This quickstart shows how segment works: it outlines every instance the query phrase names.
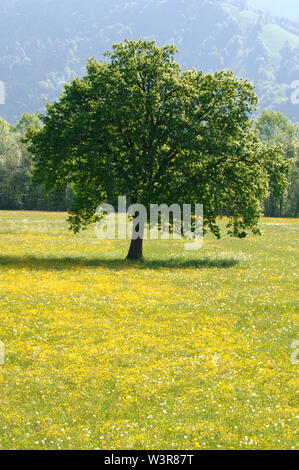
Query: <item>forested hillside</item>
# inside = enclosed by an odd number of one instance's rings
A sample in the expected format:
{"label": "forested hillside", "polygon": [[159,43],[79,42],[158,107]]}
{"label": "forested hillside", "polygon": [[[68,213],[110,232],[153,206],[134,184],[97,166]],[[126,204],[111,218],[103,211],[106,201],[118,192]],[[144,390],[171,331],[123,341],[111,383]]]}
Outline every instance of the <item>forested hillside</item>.
{"label": "forested hillside", "polygon": [[0,78],[6,85],[6,104],[0,106],[0,115],[11,123],[16,123],[24,112],[43,111],[44,99],[52,101],[58,97],[64,83],[76,75],[84,75],[86,58],[92,56],[100,59],[104,51],[110,48],[111,44],[127,38],[131,39],[144,38],[156,39],[159,44],[175,43],[181,51],[178,61],[185,67],[195,67],[208,71],[229,68],[240,76],[247,77],[255,83],[261,108],[270,108],[281,111],[294,121],[299,121],[299,107],[291,103],[290,97],[293,91],[291,85],[294,80],[299,80],[299,24],[288,19],[282,19],[251,9],[245,0],[123,0],[28,0],[0,0],[0,32],[1,38],[0,61]]}

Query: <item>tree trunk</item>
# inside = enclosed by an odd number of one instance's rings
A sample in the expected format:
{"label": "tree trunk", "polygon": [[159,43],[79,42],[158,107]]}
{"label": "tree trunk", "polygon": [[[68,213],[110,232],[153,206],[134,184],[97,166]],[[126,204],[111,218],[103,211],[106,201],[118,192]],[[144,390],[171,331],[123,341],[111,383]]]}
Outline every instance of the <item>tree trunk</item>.
{"label": "tree trunk", "polygon": [[[145,223],[140,217],[136,217],[133,219],[132,236],[132,238],[129,250],[128,254],[126,259],[132,260],[136,260],[144,258],[143,257],[143,245],[144,229]],[[135,236],[133,239],[133,233],[136,236],[136,231],[138,235],[137,239]],[[138,231],[137,229],[138,226]]]}
{"label": "tree trunk", "polygon": [[280,217],[283,217],[283,199],[281,196],[280,201]]}
{"label": "tree trunk", "polygon": [[143,239],[141,238],[137,238],[136,240],[132,239],[127,257],[127,259],[134,260],[142,259],[143,257]]}

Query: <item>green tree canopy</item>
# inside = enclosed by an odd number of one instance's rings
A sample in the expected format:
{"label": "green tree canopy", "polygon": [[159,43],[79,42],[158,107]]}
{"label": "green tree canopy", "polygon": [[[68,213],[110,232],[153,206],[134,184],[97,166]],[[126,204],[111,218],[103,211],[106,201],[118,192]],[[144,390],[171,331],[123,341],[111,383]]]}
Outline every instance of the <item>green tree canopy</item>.
{"label": "green tree canopy", "polygon": [[23,114],[18,122],[14,127],[13,125],[13,131],[20,134],[24,134],[29,126],[33,126],[36,129],[40,129],[41,125],[41,123],[37,115],[26,112],[26,113]]}
{"label": "green tree canopy", "polygon": [[[67,185],[71,186],[75,197],[69,220],[75,232],[95,219],[95,208],[100,202],[115,200],[118,195],[124,195],[147,206],[151,203],[201,203],[204,207],[204,226],[219,237],[219,229],[216,218],[224,209],[229,215],[228,232],[234,236],[244,237],[249,229],[257,233],[261,203],[267,196],[268,184],[271,179],[274,192],[279,194],[284,184],[285,163],[276,147],[264,147],[254,132],[250,116],[257,104],[257,98],[252,85],[246,80],[236,78],[230,70],[208,74],[195,70],[182,71],[173,58],[178,49],[171,45],[160,47],[153,41],[127,41],[113,45],[113,51],[106,53],[106,60],[100,63],[93,58],[87,62],[87,75],[82,79],[74,79],[65,89],[58,102],[47,105],[47,113],[41,116],[43,126],[40,130],[28,127],[27,138],[34,163],[34,181],[45,185],[46,189],[59,195]],[[143,256],[140,249],[137,256]]]}

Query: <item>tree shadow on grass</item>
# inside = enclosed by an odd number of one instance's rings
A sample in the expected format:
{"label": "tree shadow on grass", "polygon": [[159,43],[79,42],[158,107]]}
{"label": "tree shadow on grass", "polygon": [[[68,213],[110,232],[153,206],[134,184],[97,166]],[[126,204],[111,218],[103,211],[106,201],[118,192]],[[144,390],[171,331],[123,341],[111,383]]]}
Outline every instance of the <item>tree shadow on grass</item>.
{"label": "tree shadow on grass", "polygon": [[186,259],[145,259],[137,261],[131,261],[122,259],[96,258],[72,257],[44,257],[26,256],[0,255],[0,267],[9,267],[15,269],[48,270],[69,270],[80,267],[85,268],[95,268],[99,267],[113,270],[136,269],[157,269],[166,268],[170,269],[193,268],[230,268],[239,264],[239,260],[232,258],[216,258],[210,257]]}

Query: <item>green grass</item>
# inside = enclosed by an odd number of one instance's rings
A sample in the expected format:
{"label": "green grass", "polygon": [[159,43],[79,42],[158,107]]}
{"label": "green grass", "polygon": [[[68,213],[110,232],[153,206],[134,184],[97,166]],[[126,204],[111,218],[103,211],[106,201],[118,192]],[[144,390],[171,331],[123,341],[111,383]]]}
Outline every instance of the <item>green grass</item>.
{"label": "green grass", "polygon": [[127,251],[127,242],[102,241],[95,238],[93,228],[77,236],[68,231],[64,213],[2,212],[0,217],[0,337],[6,347],[6,361],[0,368],[0,449],[281,449],[296,448],[295,418],[298,413],[298,365],[291,363],[291,344],[297,337],[298,220],[288,219],[264,219],[261,225],[263,236],[237,240],[225,236],[218,242],[210,234],[199,252],[185,252],[181,241],[145,241],[145,261],[136,263],[123,261]]}

